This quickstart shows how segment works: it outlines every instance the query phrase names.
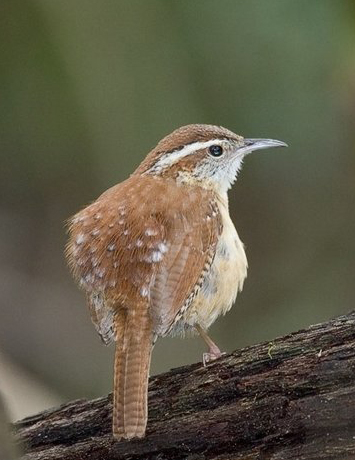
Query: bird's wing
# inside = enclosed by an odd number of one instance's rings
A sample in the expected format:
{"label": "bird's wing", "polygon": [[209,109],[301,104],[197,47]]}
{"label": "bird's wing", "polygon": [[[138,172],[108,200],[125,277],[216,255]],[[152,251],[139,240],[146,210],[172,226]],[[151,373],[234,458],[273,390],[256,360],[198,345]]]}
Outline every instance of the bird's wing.
{"label": "bird's wing", "polygon": [[182,310],[197,291],[213,259],[218,238],[221,231],[221,223],[218,207],[210,192],[196,187],[177,186],[174,181],[150,176],[131,176],[131,178],[107,191],[95,202],[77,214],[69,223],[70,239],[66,250],[69,263],[77,279],[86,292],[93,322],[105,343],[109,343],[115,336],[113,317],[118,308],[122,307],[133,313],[137,304],[145,303],[151,314],[155,331],[159,334],[166,333]]}
{"label": "bird's wing", "polygon": [[[161,335],[167,334],[175,322],[181,318],[200,288],[214,258],[217,243],[221,230],[221,225],[218,207],[215,201],[207,199],[204,191],[199,191],[198,195],[202,192],[203,196],[198,198],[197,203],[193,202],[189,204],[185,200],[186,206],[184,210],[170,216],[165,224],[166,232],[166,243],[168,250],[159,267],[150,292],[150,298],[151,312],[157,333]],[[184,198],[189,201],[189,193]]]}

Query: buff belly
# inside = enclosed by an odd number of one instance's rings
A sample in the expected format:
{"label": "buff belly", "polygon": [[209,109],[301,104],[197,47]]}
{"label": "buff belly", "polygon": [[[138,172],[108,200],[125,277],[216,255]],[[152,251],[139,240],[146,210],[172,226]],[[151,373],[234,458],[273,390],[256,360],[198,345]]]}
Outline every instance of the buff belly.
{"label": "buff belly", "polygon": [[223,220],[223,231],[217,246],[215,258],[206,277],[203,282],[202,286],[192,303],[186,312],[183,321],[188,330],[197,323],[206,330],[216,319],[219,315],[224,314],[231,308],[236,298],[238,292],[242,290],[244,281],[247,274],[247,261],[243,245],[229,216],[222,207],[221,212]]}

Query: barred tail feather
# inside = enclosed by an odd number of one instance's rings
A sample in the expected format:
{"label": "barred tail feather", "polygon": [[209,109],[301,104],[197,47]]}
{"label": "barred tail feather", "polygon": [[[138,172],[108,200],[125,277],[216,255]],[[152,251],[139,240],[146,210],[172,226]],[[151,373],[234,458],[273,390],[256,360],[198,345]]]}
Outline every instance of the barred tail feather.
{"label": "barred tail feather", "polygon": [[117,315],[116,321],[121,322],[115,327],[122,332],[121,337],[117,337],[117,342],[115,355],[114,380],[113,423],[113,436],[118,439],[124,438],[129,439],[135,437],[143,437],[145,433],[147,421],[147,400],[149,371],[153,338],[151,326],[148,316],[133,320],[128,315]]}

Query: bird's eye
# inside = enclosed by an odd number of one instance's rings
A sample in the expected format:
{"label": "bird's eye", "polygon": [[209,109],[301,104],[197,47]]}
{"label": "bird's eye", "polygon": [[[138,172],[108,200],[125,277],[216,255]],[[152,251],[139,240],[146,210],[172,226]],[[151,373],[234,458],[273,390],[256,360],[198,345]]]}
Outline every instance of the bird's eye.
{"label": "bird's eye", "polygon": [[223,148],[219,145],[213,145],[209,147],[209,153],[214,157],[220,157],[223,153]]}

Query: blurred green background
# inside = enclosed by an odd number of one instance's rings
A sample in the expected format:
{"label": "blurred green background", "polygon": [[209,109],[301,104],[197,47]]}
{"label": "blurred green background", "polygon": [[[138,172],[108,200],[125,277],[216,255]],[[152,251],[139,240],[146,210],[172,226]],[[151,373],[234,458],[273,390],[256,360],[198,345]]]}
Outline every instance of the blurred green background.
{"label": "blurred green background", "polygon": [[[0,157],[0,389],[13,419],[75,397],[94,397],[111,391],[112,349],[103,347],[91,324],[82,293],[74,286],[63,257],[65,241],[64,221],[85,204],[96,198],[102,191],[125,178],[162,136],[187,123],[209,123],[221,125],[248,137],[270,137],[286,141],[290,148],[252,154],[230,194],[231,213],[241,239],[246,245],[250,268],[245,288],[231,312],[212,326],[211,335],[225,352],[271,338],[354,309],[355,289],[355,9],[353,0],[285,0],[214,0],[88,1],[2,0],[0,7]],[[154,350],[152,374],[200,359],[205,347],[200,339],[161,339]]]}

